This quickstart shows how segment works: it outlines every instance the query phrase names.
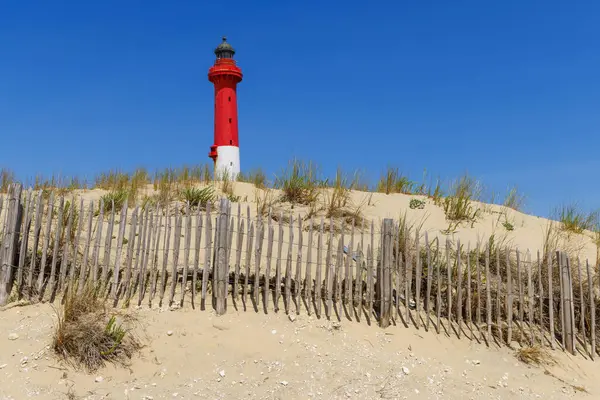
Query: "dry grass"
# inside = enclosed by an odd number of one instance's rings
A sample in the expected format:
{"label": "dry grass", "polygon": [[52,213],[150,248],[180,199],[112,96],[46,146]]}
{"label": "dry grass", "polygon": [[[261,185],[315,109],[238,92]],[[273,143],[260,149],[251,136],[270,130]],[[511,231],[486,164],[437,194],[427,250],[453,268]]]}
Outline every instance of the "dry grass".
{"label": "dry grass", "polygon": [[551,365],[555,363],[554,359],[547,349],[538,346],[529,346],[520,348],[516,351],[515,355],[518,360],[526,364],[531,365],[535,365],[539,366],[546,365]]}
{"label": "dry grass", "polygon": [[108,362],[120,365],[126,366],[133,355],[142,347],[129,328],[135,320],[127,313],[111,313],[99,297],[97,291],[89,285],[79,295],[75,289],[70,289],[66,295],[61,310],[57,311],[58,317],[58,322],[53,338],[52,347],[56,354],[75,368],[80,368],[92,372],[102,367]]}
{"label": "dry grass", "polygon": [[517,187],[512,187],[507,194],[503,203],[504,206],[512,209],[517,211],[521,211],[523,206],[525,202],[525,197],[518,191]]}
{"label": "dry grass", "polygon": [[556,217],[562,224],[562,230],[570,233],[574,233],[578,234],[582,233],[586,230],[593,230],[596,225],[597,225],[598,217],[597,213],[592,212],[590,213],[586,213],[573,204],[569,205],[564,205],[560,207],[555,211]]}
{"label": "dry grass", "polygon": [[407,177],[400,173],[397,168],[388,167],[381,176],[378,182],[377,187],[377,192],[386,193],[384,194],[398,193],[411,194],[413,190],[414,186],[414,182],[410,181]]}

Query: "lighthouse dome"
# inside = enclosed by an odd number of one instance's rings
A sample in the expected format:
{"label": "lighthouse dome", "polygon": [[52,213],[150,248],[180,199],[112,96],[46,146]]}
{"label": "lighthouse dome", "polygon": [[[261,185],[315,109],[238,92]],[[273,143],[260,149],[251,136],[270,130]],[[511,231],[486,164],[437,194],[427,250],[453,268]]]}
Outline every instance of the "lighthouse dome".
{"label": "lighthouse dome", "polygon": [[232,46],[227,42],[227,39],[224,35],[222,38],[222,43],[218,45],[214,51],[214,52],[217,57],[217,59],[222,58],[232,58],[235,53],[235,52]]}

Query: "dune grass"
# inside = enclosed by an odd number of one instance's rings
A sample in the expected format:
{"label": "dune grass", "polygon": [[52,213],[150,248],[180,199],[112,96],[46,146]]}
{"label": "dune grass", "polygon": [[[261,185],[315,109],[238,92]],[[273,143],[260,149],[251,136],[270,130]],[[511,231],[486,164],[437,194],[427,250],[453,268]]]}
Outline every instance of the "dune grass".
{"label": "dune grass", "polygon": [[470,222],[474,223],[479,215],[479,208],[472,202],[480,199],[481,191],[481,187],[478,181],[465,174],[457,180],[451,183],[448,196],[437,200],[437,203],[442,206],[447,219],[453,222]]}
{"label": "dune grass", "polygon": [[561,205],[555,212],[555,217],[561,224],[562,230],[571,233],[582,233],[587,230],[594,230],[598,223],[598,214],[594,212],[587,213],[583,211],[575,204]]}
{"label": "dune grass", "polygon": [[133,334],[130,327],[134,319],[126,311],[112,312],[107,308],[95,288],[88,284],[80,294],[73,288],[68,290],[61,309],[57,311],[58,321],[52,341],[52,347],[55,353],[66,362],[76,368],[81,368],[91,372],[95,371],[102,367],[108,362],[120,365],[128,365],[130,359],[142,346]]}
{"label": "dune grass", "polygon": [[388,167],[381,175],[376,187],[376,191],[382,193],[388,194],[395,193],[412,194],[415,183],[401,173],[399,172],[398,168]]}

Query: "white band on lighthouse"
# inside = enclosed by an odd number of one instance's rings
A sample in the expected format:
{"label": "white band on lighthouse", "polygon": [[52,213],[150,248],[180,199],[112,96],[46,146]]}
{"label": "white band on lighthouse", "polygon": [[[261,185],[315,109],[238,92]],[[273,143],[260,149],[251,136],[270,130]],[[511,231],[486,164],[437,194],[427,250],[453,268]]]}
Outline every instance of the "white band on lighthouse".
{"label": "white band on lighthouse", "polygon": [[221,179],[225,176],[229,179],[236,180],[240,172],[240,156],[239,147],[235,146],[219,146],[217,149],[217,156],[215,170],[217,179]]}

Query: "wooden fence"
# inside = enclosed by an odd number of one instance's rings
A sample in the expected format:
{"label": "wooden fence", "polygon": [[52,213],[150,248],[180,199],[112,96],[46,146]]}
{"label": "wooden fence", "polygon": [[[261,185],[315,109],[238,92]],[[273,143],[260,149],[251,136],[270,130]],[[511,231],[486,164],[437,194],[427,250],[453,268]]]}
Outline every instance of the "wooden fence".
{"label": "wooden fence", "polygon": [[172,205],[168,208],[129,208],[126,201],[118,210],[111,204],[78,201],[42,192],[24,191],[17,183],[0,201],[0,305],[23,298],[35,301],[55,301],[70,290],[84,291],[87,285],[93,285],[116,306],[149,305],[190,306],[204,310],[208,299],[218,315],[226,314],[228,306],[268,313],[283,308],[286,313],[306,313],[330,319],[376,322],[383,328],[396,325],[462,337],[484,343],[534,345],[557,347],[594,358],[596,354],[596,268],[568,258],[566,254],[556,250],[543,254],[496,247],[492,240],[471,247],[445,237],[430,239],[427,233],[409,232],[396,221],[387,218],[378,224],[356,226],[354,221],[313,220],[291,215],[251,216],[249,206],[233,205],[226,199],[205,207],[192,207],[188,204]]}

